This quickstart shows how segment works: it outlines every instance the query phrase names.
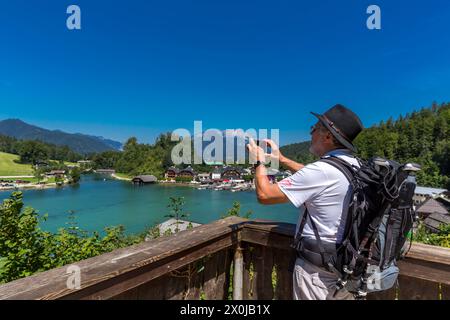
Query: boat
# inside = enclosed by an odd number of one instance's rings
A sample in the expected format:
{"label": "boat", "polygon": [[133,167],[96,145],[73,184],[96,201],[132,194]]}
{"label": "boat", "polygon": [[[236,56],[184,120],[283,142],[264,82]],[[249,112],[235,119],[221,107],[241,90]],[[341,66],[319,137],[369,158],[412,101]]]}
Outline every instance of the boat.
{"label": "boat", "polygon": [[235,185],[237,186],[233,186],[231,189],[232,192],[242,191],[243,190],[243,186],[239,185]]}

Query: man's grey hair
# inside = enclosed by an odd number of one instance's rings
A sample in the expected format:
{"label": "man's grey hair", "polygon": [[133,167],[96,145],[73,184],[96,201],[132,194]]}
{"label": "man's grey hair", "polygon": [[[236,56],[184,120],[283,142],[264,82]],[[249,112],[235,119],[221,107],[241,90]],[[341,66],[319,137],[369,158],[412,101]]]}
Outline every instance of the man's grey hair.
{"label": "man's grey hair", "polygon": [[[335,147],[339,149],[345,148],[347,147],[343,146],[341,142],[330,132],[332,139],[332,141]],[[319,121],[319,130],[323,132],[325,132],[329,131],[323,123]]]}

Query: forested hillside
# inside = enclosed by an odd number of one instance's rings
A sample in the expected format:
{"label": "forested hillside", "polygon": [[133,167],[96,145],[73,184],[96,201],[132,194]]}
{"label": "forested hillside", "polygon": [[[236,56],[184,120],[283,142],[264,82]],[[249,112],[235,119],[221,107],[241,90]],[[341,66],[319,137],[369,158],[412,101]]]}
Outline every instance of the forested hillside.
{"label": "forested hillside", "polygon": [[302,163],[309,163],[315,160],[316,158],[309,152],[309,148],[312,142],[308,141],[304,141],[306,142],[295,143],[280,147],[280,150],[282,154],[288,158],[296,161]]}
{"label": "forested hillside", "polygon": [[450,103],[440,105],[434,104],[430,107],[402,116],[395,120],[391,118],[375,126],[365,129],[357,138],[355,142],[358,149],[358,153],[361,157],[366,158],[373,156],[381,156],[401,162],[416,162],[422,165],[422,170],[418,174],[418,184],[426,186],[450,188],[450,165],[449,161],[450,153]]}

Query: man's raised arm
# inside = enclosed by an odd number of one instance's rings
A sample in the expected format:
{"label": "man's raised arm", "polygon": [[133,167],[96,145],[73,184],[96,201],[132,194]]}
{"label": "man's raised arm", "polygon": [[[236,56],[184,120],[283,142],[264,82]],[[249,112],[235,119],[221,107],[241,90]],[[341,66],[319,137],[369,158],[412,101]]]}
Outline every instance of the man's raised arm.
{"label": "man's raised arm", "polygon": [[[255,181],[257,198],[259,203],[266,204],[275,204],[288,202],[289,200],[286,195],[282,192],[277,184],[272,184],[269,180],[267,174],[267,170],[264,164],[266,161],[267,156],[262,148],[256,145],[255,141],[252,138],[247,146],[252,157],[257,160],[260,164],[256,166],[255,173]],[[275,145],[273,141],[271,145]]]}

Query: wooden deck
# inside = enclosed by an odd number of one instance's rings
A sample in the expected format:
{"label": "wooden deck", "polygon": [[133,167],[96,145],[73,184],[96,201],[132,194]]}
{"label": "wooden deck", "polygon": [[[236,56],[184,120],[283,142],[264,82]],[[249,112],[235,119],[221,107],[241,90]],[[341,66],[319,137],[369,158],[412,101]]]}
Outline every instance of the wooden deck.
{"label": "wooden deck", "polygon": [[[220,299],[292,299],[292,274],[287,270],[293,253],[289,246],[292,241],[295,225],[289,224],[231,217],[169,236],[163,237],[75,263],[81,270],[81,289],[68,289],[67,282],[69,275],[67,266],[47,271],[0,286],[0,299]],[[414,244],[407,258],[399,263],[401,271],[398,288],[379,294],[370,295],[367,299],[450,299],[450,249]]]}

